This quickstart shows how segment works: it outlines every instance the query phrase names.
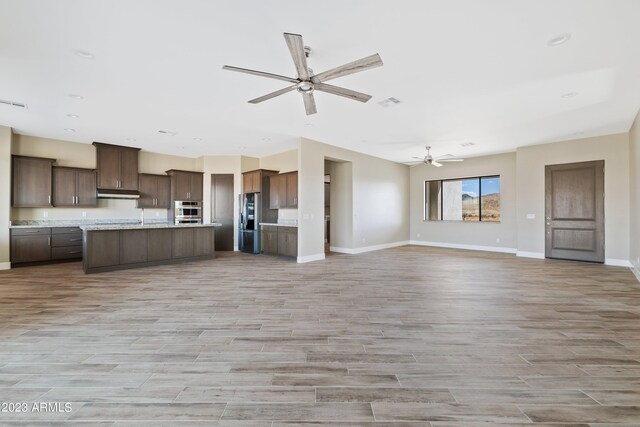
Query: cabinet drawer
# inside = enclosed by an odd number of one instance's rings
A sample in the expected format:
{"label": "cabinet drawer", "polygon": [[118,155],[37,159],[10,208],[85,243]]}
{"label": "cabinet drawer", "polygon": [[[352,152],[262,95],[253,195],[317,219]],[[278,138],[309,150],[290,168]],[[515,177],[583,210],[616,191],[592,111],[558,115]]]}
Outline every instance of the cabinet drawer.
{"label": "cabinet drawer", "polygon": [[76,233],[80,233],[80,236],[82,232],[79,227],[55,227],[53,228],[52,229],[52,234],[59,234]]}
{"label": "cabinet drawer", "polygon": [[51,256],[53,260],[68,259],[78,258],[82,258],[82,245],[77,246],[53,247],[51,250]]}
{"label": "cabinet drawer", "polygon": [[279,230],[279,232],[284,233],[297,233],[297,227],[280,227]]}
{"label": "cabinet drawer", "polygon": [[82,245],[82,232],[74,232],[76,233],[58,234],[53,234],[52,239],[52,247],[58,247]]}
{"label": "cabinet drawer", "polygon": [[11,236],[18,236],[41,235],[50,235],[52,229],[48,228],[19,228],[11,229]]}

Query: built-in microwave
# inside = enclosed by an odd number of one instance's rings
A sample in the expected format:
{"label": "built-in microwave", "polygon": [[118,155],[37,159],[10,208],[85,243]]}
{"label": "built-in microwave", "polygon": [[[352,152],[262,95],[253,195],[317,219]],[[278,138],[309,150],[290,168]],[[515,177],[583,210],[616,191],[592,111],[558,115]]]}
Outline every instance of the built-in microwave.
{"label": "built-in microwave", "polygon": [[175,201],[175,224],[186,223],[201,223],[202,219],[202,207],[200,201]]}

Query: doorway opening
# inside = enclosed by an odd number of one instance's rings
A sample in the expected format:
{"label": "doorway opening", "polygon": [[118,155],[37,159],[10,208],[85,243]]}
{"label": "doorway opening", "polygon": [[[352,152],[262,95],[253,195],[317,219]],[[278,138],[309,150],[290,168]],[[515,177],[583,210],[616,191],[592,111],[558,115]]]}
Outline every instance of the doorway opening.
{"label": "doorway opening", "polygon": [[352,247],[353,225],[353,181],[352,162],[325,157],[324,166],[324,243],[325,253],[349,253]]}

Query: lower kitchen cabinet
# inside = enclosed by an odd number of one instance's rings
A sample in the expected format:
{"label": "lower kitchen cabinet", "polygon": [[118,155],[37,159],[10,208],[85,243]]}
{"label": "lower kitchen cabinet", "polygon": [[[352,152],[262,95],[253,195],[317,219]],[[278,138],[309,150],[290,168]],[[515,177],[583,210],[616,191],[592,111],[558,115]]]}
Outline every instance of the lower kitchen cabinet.
{"label": "lower kitchen cabinet", "polygon": [[278,255],[288,257],[297,257],[298,253],[297,232],[297,227],[287,227],[263,225],[261,231],[261,235],[262,253],[267,254]]}
{"label": "lower kitchen cabinet", "polygon": [[147,266],[213,258],[215,253],[214,236],[214,228],[210,226],[188,227],[182,226],[178,228],[164,228],[109,230],[85,230],[84,235],[84,252],[85,256],[83,266],[85,273],[89,273]]}
{"label": "lower kitchen cabinet", "polygon": [[46,261],[51,259],[51,228],[30,228],[26,229],[11,229],[11,264]]}
{"label": "lower kitchen cabinet", "polygon": [[172,230],[168,229],[147,230],[147,258],[148,262],[167,260],[171,259],[172,255]]}
{"label": "lower kitchen cabinet", "polygon": [[21,228],[11,229],[11,260],[12,266],[18,266],[22,264],[35,263],[45,263],[49,261],[74,260],[82,258],[82,233],[78,227],[57,227],[53,228],[45,227],[39,227],[37,228]]}
{"label": "lower kitchen cabinet", "polygon": [[261,236],[262,252],[266,254],[272,254],[276,255],[278,252],[278,226],[268,226],[264,225],[266,226],[262,226],[261,232]]}
{"label": "lower kitchen cabinet", "polygon": [[92,268],[109,267],[119,265],[120,261],[120,232],[116,230],[110,230],[106,231],[93,231],[85,234],[83,249],[83,260],[86,268]]}

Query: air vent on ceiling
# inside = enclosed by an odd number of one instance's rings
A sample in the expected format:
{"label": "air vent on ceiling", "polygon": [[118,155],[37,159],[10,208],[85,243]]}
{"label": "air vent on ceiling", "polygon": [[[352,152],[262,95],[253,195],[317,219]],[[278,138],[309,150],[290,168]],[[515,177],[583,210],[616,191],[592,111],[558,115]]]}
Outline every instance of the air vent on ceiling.
{"label": "air vent on ceiling", "polygon": [[390,97],[388,98],[378,102],[378,105],[383,106],[381,107],[388,108],[394,106],[402,102],[398,99],[394,97]]}
{"label": "air vent on ceiling", "polygon": [[24,103],[0,99],[0,104],[11,106],[19,108],[27,108],[27,105]]}
{"label": "air vent on ceiling", "polygon": [[467,142],[459,144],[463,147],[475,146],[474,145],[476,144],[473,142]]}
{"label": "air vent on ceiling", "polygon": [[158,130],[158,133],[169,136],[175,136],[176,134],[176,132],[169,131],[165,130]]}

